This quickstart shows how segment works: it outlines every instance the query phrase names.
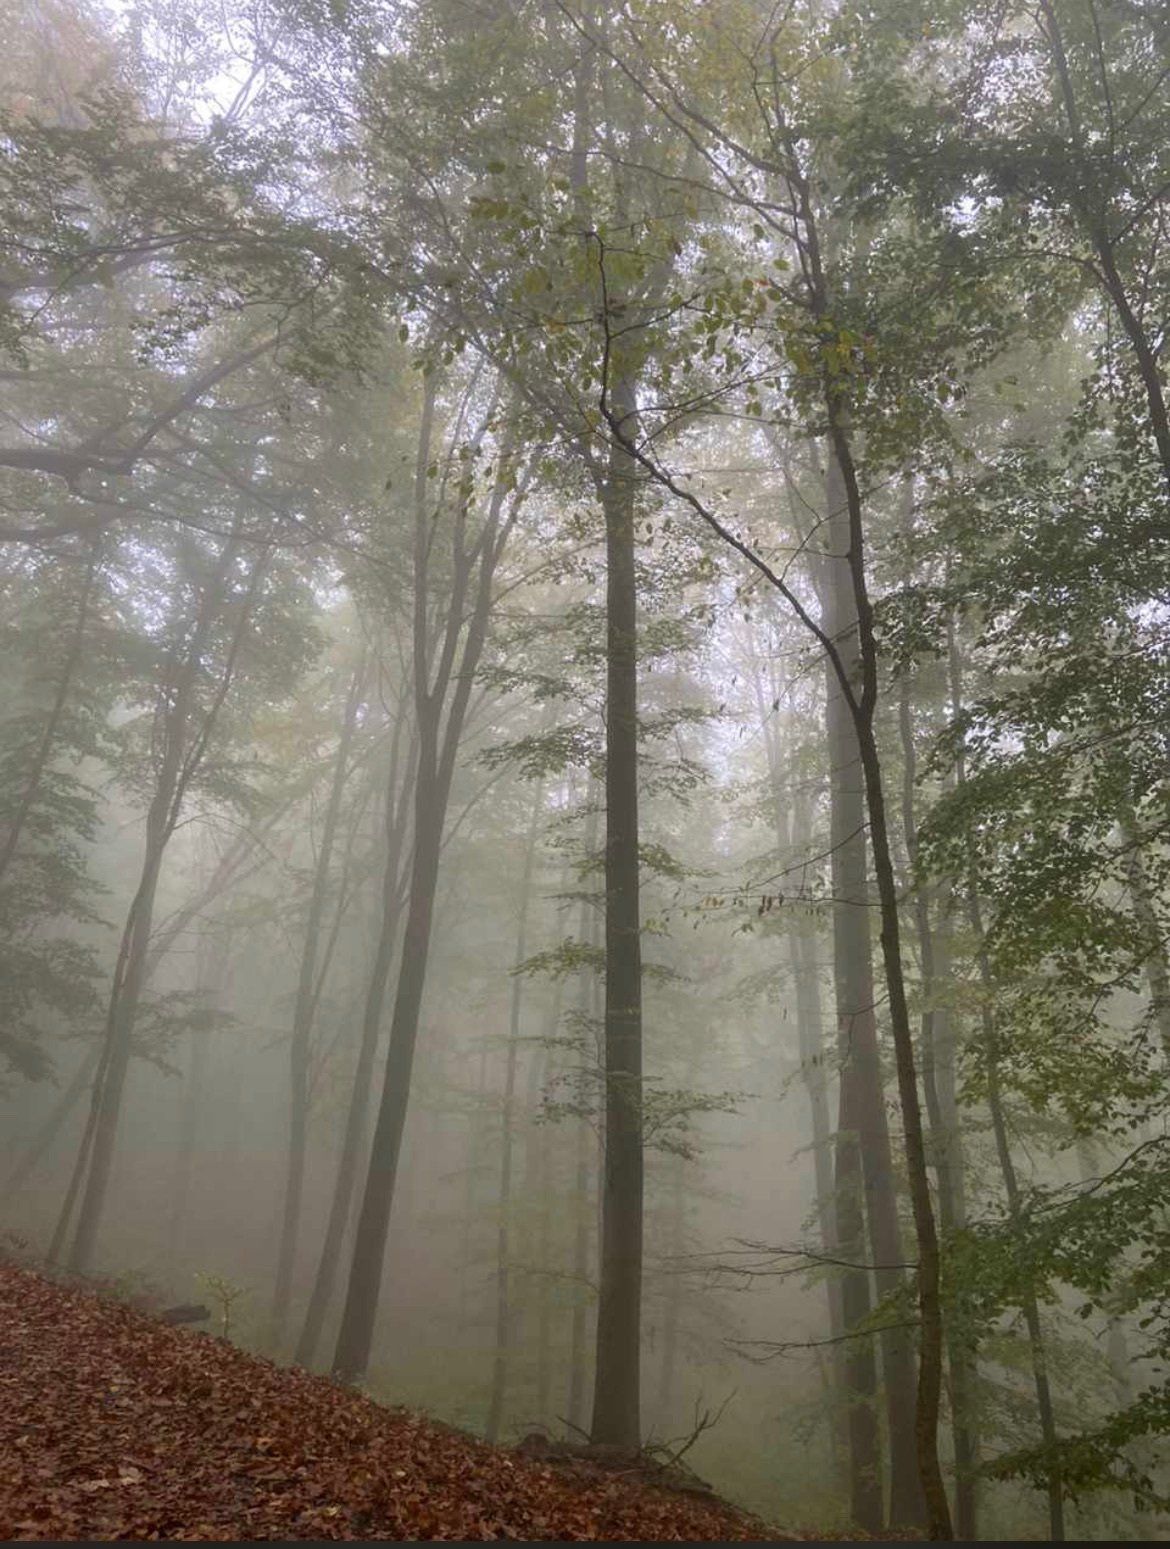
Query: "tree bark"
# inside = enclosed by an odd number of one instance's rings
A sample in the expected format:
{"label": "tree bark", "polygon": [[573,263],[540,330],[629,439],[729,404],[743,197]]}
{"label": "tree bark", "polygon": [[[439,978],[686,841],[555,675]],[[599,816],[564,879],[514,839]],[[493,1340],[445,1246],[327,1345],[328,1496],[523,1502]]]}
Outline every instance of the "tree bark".
{"label": "tree bark", "polygon": [[[828,665],[826,712],[830,769],[830,827],[835,979],[841,1068],[841,1125],[850,1138],[838,1144],[838,1190],[856,1192],[853,1170],[859,1162],[875,1283],[880,1297],[894,1295],[902,1283],[904,1259],[877,1036],[870,919],[871,899],[866,852],[867,783],[855,716],[832,665]],[[914,1364],[908,1330],[883,1331],[881,1346],[890,1455],[889,1522],[893,1525],[920,1525],[924,1517],[914,1430]],[[835,448],[830,447],[826,492],[829,558],[822,565],[822,627],[848,666],[857,697],[861,691],[859,624],[852,566],[849,510],[841,464]],[[874,1489],[863,1481],[877,1465],[877,1437],[860,1423],[860,1397],[852,1405],[856,1441],[864,1450],[855,1460],[855,1507],[866,1515],[857,1519],[869,1531],[875,1506]],[[843,1295],[851,1311],[847,1328],[870,1311],[868,1285],[862,1295],[862,1271],[848,1271]],[[851,1248],[844,1256],[857,1262],[857,1238],[841,1238]],[[849,1216],[856,1208],[845,1199],[844,1208]],[[856,1220],[848,1221],[850,1234],[856,1231]],[[855,1375],[869,1381],[864,1367]]]}
{"label": "tree bark", "polygon": [[[796,1001],[796,1020],[802,1079],[809,1105],[819,1246],[825,1255],[839,1257],[834,1198],[834,1143],[829,1104],[829,1079],[824,1041],[820,969],[813,932],[794,910],[788,911],[786,932],[790,973]],[[811,802],[806,794],[791,792],[785,802],[781,750],[759,676],[755,676],[755,692],[767,759],[775,835],[781,858],[811,849]],[[845,1330],[841,1279],[835,1274],[824,1278],[828,1333],[831,1343],[825,1368],[830,1402],[829,1432],[834,1461],[850,1450],[849,1418],[846,1405],[842,1342]],[[878,1478],[876,1458],[870,1467],[870,1477]],[[880,1524],[880,1499],[874,1521]],[[858,1445],[865,1445],[862,1432],[858,1432]],[[851,1490],[850,1475],[844,1483]]]}
{"label": "tree bark", "polygon": [[378,938],[364,1002],[360,1042],[337,1173],[315,1278],[302,1329],[294,1354],[295,1364],[308,1367],[314,1360],[332,1295],[356,1188],[372,1088],[376,1053],[401,920],[404,850],[417,770],[413,739],[399,784],[399,751],[405,717],[401,710],[394,729],[387,784],[385,814],[386,852]]}
{"label": "tree bark", "polygon": [[[924,1091],[931,1128],[931,1155],[935,1170],[941,1225],[946,1235],[966,1227],[964,1163],[957,1111],[952,1019],[934,1005],[938,986],[945,983],[951,969],[946,941],[937,936],[930,918],[930,900],[924,884],[916,874],[918,847],[914,797],[917,763],[911,713],[909,683],[904,674],[899,684],[899,724],[903,756],[903,827],[921,968],[920,1046]],[[954,1451],[956,1532],[960,1542],[977,1539],[976,1469],[978,1453],[974,1408],[977,1372],[973,1350],[967,1345],[960,1330],[949,1329],[946,1338],[950,1385],[952,1443]]]}
{"label": "tree bark", "polygon": [[318,993],[317,978],[321,934],[329,888],[333,852],[343,796],[350,771],[350,752],[355,732],[363,674],[361,667],[355,673],[348,692],[321,833],[301,953],[289,1051],[290,1075],[289,1137],[284,1198],[271,1317],[273,1345],[279,1350],[283,1340],[291,1293],[305,1174],[310,1094],[310,1044]]}
{"label": "tree bark", "polygon": [[[916,1282],[920,1329],[918,1380],[914,1408],[914,1432],[920,1500],[912,1497],[908,1482],[903,1480],[901,1508],[906,1514],[925,1508],[927,1530],[934,1541],[951,1541],[953,1534],[950,1511],[939,1463],[937,1436],[941,1395],[943,1339],[938,1238],[930,1189],[913,1037],[909,1016],[902,959],[898,890],[893,865],[882,765],[875,725],[879,680],[879,657],[865,569],[864,523],[860,491],[842,408],[832,388],[825,392],[832,451],[841,476],[848,524],[848,559],[852,582],[860,667],[860,694],[850,701],[864,781],[864,791],[879,909],[882,957],[889,1009],[906,1164],[918,1255]],[[891,1520],[899,1503],[892,1489]],[[892,1476],[895,1487],[899,1476],[896,1468]]]}
{"label": "tree bark", "polygon": [[[575,1141],[573,1267],[574,1298],[570,1320],[569,1380],[566,1415],[574,1436],[584,1433],[587,1366],[588,1309],[591,1286],[589,1274],[590,1229],[594,1216],[590,1198],[590,1159],[596,1152],[595,1136],[588,1120],[582,1117],[577,1119]],[[588,967],[582,975],[578,1008],[582,1028],[600,1021],[600,1000],[598,979]],[[580,937],[595,948],[601,944],[597,910],[586,900],[582,905]],[[597,837],[594,782],[590,781],[587,793],[591,808],[587,822],[585,848],[587,861],[592,857]]]}
{"label": "tree bark", "polygon": [[[512,1179],[515,1090],[524,983],[523,976],[514,972],[511,985],[509,1028],[501,1120],[501,1153],[497,1237],[497,1284],[496,1337],[486,1431],[488,1441],[497,1441],[503,1415],[511,1351],[512,1317],[510,1304]],[[525,848],[521,879],[515,962],[522,965],[527,956],[528,922],[532,882],[545,785],[541,780],[536,786]]]}
{"label": "tree bark", "polygon": [[416,470],[414,569],[414,680],[419,757],[414,806],[414,843],[402,955],[392,1017],[382,1092],[358,1223],[345,1305],[333,1363],[333,1374],[341,1381],[356,1381],[365,1373],[370,1354],[429,955],[443,832],[454,769],[473,681],[482,654],[492,602],[495,568],[520,505],[518,493],[505,520],[504,502],[515,485],[512,446],[508,437],[498,455],[496,479],[481,533],[469,539],[467,500],[461,500],[454,519],[452,590],[446,602],[441,646],[433,673],[427,639],[431,590],[429,574],[434,528],[427,483],[436,388],[433,375],[428,377]]}
{"label": "tree bark", "polygon": [[224,544],[213,575],[202,594],[199,611],[173,684],[162,686],[165,707],[162,761],[146,820],[146,844],[139,884],[128,912],[108,1006],[103,1056],[96,1079],[90,1117],[49,1256],[59,1253],[75,1199],[85,1178],[68,1267],[77,1274],[90,1268],[107,1191],[139,1003],[145,983],[155,899],[167,845],[179,819],[185,794],[203,759],[218,713],[234,675],[238,650],[264,563],[262,556],[254,562],[248,595],[242,600],[239,620],[214,698],[197,733],[191,737],[197,683],[211,630],[221,611],[231,568],[240,549],[235,534]]}
{"label": "tree bark", "polygon": [[[661,1325],[661,1348],[659,1356],[657,1389],[654,1410],[655,1427],[663,1438],[670,1435],[676,1400],[678,1352],[682,1305],[682,1283],[679,1273],[668,1271]],[[685,1221],[684,1159],[674,1156],[670,1162],[671,1174],[667,1226],[667,1252],[678,1264],[686,1246]]]}
{"label": "tree bark", "polygon": [[[624,446],[614,439],[602,490],[606,530],[606,617],[607,621],[605,927],[605,1146],[596,1356],[591,1440],[633,1452],[640,1446],[640,1349],[643,1235],[642,1006],[639,874],[637,646],[634,518],[636,490],[635,465]],[[613,385],[611,408],[628,436],[633,434],[636,405],[633,382],[626,378]]]}
{"label": "tree bark", "polygon": [[[172,1265],[180,1255],[182,1236],[187,1217],[200,1117],[205,1097],[213,1031],[205,1030],[191,1034],[191,1056],[183,1086],[179,1144],[176,1154],[167,1231],[167,1259]],[[193,991],[200,1004],[218,1012],[229,980],[230,948],[227,943],[206,932],[198,938]],[[147,973],[152,970],[148,960]]]}

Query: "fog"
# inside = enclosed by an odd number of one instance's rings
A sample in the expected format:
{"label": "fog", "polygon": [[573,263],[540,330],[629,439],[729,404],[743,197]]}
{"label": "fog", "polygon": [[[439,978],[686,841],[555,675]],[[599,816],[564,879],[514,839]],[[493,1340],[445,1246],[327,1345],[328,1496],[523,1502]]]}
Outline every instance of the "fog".
{"label": "fog", "polygon": [[[0,1157],[5,1257],[148,1309],[197,1303],[218,1336],[511,1446],[533,1436],[605,1457],[666,1459],[783,1528],[987,1539],[1164,1537],[1167,969],[1165,541],[1170,462],[1164,388],[1165,26],[1140,6],[910,7],[695,5],[396,4],[179,6],[9,0],[4,17],[0,384]],[[1092,161],[1096,206],[1067,192]]]}

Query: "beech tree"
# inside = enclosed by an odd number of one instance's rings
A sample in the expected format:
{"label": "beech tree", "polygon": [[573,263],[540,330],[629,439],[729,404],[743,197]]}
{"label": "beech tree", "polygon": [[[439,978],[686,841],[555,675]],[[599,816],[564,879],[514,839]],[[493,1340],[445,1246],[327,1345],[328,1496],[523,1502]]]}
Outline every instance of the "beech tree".
{"label": "beech tree", "polygon": [[507,1442],[537,1430],[639,1465],[668,1453],[775,1521],[964,1538],[1157,1536],[1166,1515],[1166,1060],[1170,1046],[1165,607],[1170,456],[1165,371],[1168,32],[1157,7],[1120,0],[878,0],[874,3],[512,0],[108,8],[13,1],[0,77],[0,1061],[6,1237],[72,1275],[151,1276],[178,1303],[199,1273],[232,1290],[230,1337]]}

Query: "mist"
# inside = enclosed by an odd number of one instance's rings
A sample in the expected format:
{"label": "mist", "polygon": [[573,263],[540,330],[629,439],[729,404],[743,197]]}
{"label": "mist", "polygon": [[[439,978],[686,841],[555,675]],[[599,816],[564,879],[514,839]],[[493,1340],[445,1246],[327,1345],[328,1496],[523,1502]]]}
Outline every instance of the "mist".
{"label": "mist", "polygon": [[[8,0],[0,75],[0,1152],[3,1265],[173,1322],[531,1456],[689,1484],[789,1533],[1058,1541],[1165,1537],[1168,966],[1166,651],[1170,444],[1165,372],[1168,29],[1155,9],[1106,0],[1055,6],[649,3],[98,4]],[[114,1520],[72,1517],[77,1537],[114,1535]]]}

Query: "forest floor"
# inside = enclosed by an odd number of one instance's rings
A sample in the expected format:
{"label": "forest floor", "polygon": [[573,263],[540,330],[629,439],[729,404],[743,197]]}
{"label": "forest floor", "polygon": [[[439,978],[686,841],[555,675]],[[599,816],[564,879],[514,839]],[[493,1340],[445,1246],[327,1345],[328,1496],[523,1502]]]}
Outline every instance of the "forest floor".
{"label": "forest floor", "polygon": [[534,1457],[482,1441],[413,1412],[386,1407],[317,1375],[273,1365],[213,1335],[176,1328],[89,1289],[59,1284],[27,1269],[0,1263],[0,1539],[340,1539],[796,1541],[817,1536],[773,1530],[714,1496],[663,1487],[646,1468],[607,1466],[578,1457]]}

